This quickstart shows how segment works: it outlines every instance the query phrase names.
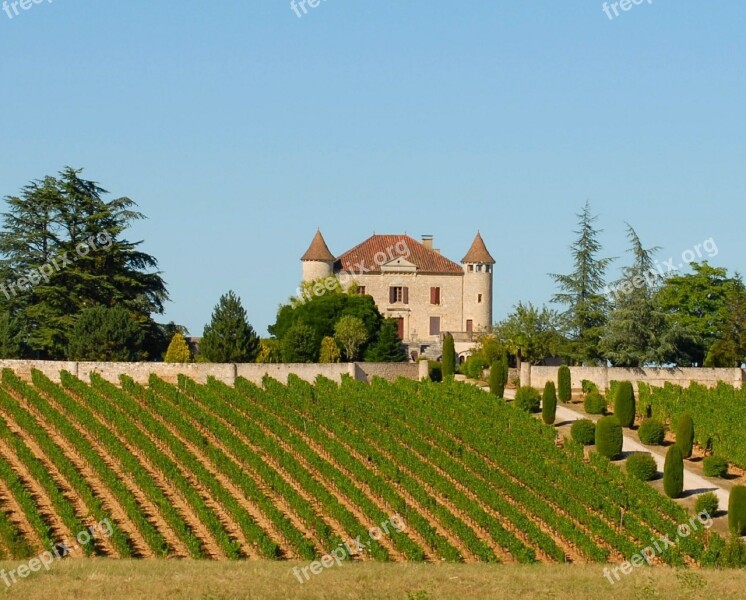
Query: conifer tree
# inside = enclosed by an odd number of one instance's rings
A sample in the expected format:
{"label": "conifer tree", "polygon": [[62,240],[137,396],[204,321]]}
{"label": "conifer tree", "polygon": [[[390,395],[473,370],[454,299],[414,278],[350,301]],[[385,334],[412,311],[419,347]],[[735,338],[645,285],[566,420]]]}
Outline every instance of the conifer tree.
{"label": "conifer tree", "polygon": [[205,326],[202,340],[200,344],[200,355],[205,361],[219,363],[241,363],[254,362],[259,352],[259,338],[247,319],[247,314],[241,303],[240,299],[232,290],[221,297],[212,314],[211,322]]}

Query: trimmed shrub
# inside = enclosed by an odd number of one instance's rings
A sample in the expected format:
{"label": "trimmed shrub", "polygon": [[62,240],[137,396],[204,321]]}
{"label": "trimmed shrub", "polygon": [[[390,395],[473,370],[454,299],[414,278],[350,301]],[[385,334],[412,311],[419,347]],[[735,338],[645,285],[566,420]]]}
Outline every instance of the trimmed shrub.
{"label": "trimmed shrub", "polygon": [[606,401],[598,391],[591,391],[586,397],[584,401],[584,409],[587,414],[596,415],[601,415],[606,413]]}
{"label": "trimmed shrub", "polygon": [[571,435],[574,441],[585,446],[594,444],[596,435],[596,425],[590,419],[581,419],[574,422],[571,428]]}
{"label": "trimmed shrub", "polygon": [[614,460],[620,457],[622,453],[623,441],[623,433],[621,424],[616,416],[608,416],[600,418],[596,426],[596,448],[599,454],[608,458]]}
{"label": "trimmed shrub", "polygon": [[449,333],[444,336],[442,355],[442,377],[446,380],[453,379],[455,374],[456,364],[455,344],[453,336]]}
{"label": "trimmed shrub", "polygon": [[581,383],[581,387],[584,394],[587,394],[594,391],[599,391],[598,386],[594,383],[588,380],[583,379]]}
{"label": "trimmed shrub", "polygon": [[557,398],[555,384],[549,380],[545,385],[542,398],[542,417],[545,424],[550,425],[554,424],[556,417]]}
{"label": "trimmed shrub", "polygon": [[704,457],[703,463],[704,475],[710,477],[717,477],[722,478],[726,476],[728,472],[729,463],[724,458],[713,456]]}
{"label": "trimmed shrub", "polygon": [[569,367],[565,365],[559,366],[558,375],[558,398],[562,403],[566,403],[570,401],[572,396],[572,392],[571,375]]}
{"label": "trimmed shrub", "polygon": [[654,419],[645,419],[640,426],[638,433],[640,439],[643,444],[652,445],[663,445],[666,429],[663,423]]}
{"label": "trimmed shrub", "polygon": [[631,382],[625,381],[619,383],[614,400],[614,414],[619,420],[622,426],[629,429],[634,424],[635,416],[635,400],[634,389]]}
{"label": "trimmed shrub", "polygon": [[740,485],[736,485],[731,490],[728,510],[729,516],[729,527],[732,533],[738,536],[742,536],[746,535],[746,486]]}
{"label": "trimmed shrub", "polygon": [[442,367],[440,362],[436,361],[428,361],[428,369],[429,377],[430,381],[435,382],[441,382],[443,378]]}
{"label": "trimmed shrub", "polygon": [[683,491],[684,472],[683,461],[683,455],[680,448],[676,445],[672,445],[669,449],[666,456],[664,467],[664,490],[667,495],[672,498],[676,498],[680,497]]}
{"label": "trimmed shrub", "polygon": [[650,481],[655,478],[658,472],[656,461],[650,453],[636,453],[629,457],[626,464],[627,473],[632,477],[644,481]]}
{"label": "trimmed shrub", "polygon": [[515,398],[515,405],[522,410],[531,413],[537,413],[541,411],[540,406],[541,398],[539,392],[532,387],[525,386],[518,388]]}
{"label": "trimmed shrub", "polygon": [[490,392],[499,398],[504,398],[504,393],[506,376],[504,363],[500,361],[496,361],[491,364],[489,378],[489,384]]}
{"label": "trimmed shrub", "polygon": [[695,504],[695,511],[697,515],[705,512],[708,516],[712,517],[716,514],[719,507],[719,498],[712,492],[707,492],[697,497]]}
{"label": "trimmed shrub", "polygon": [[169,363],[187,363],[191,362],[191,352],[185,338],[182,334],[177,332],[174,335],[170,343],[164,358],[164,362]]}
{"label": "trimmed shrub", "polygon": [[684,414],[678,421],[675,432],[676,436],[676,444],[680,449],[684,458],[690,458],[692,454],[694,439],[694,426],[692,418],[689,414]]}

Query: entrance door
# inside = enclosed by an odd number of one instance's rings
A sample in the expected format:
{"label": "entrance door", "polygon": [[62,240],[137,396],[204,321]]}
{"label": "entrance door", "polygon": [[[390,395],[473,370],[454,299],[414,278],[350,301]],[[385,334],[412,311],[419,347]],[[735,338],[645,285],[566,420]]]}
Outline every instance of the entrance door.
{"label": "entrance door", "polygon": [[404,338],[404,318],[398,318],[396,319],[397,325],[397,334],[402,341]]}

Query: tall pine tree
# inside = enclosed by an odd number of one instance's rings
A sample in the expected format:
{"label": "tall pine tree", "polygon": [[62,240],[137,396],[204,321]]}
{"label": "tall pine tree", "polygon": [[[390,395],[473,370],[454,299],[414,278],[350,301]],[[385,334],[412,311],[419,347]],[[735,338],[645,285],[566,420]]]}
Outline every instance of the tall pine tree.
{"label": "tall pine tree", "polygon": [[632,265],[622,269],[622,278],[612,286],[612,308],[606,332],[601,341],[602,353],[617,367],[639,367],[649,363],[661,364],[672,351],[667,340],[665,315],[656,300],[656,294],[663,279],[656,269],[653,257],[658,248],[645,249],[639,237],[633,228],[628,224],[628,238],[631,244],[630,252],[633,256]]}
{"label": "tall pine tree", "polygon": [[597,258],[602,248],[598,238],[601,231],[595,228],[596,216],[592,215],[590,204],[586,203],[582,211],[578,216],[580,229],[575,233],[579,236],[571,247],[574,266],[574,270],[568,275],[551,274],[560,290],[551,301],[567,306],[565,316],[568,329],[567,333],[571,341],[568,354],[578,363],[591,364],[600,362],[602,357],[599,347],[599,343],[608,315],[608,304],[603,292],[605,285],[605,273],[613,258]]}
{"label": "tall pine tree", "polygon": [[221,363],[243,363],[254,362],[259,352],[259,338],[247,319],[247,314],[241,303],[240,299],[232,290],[221,297],[213,312],[211,322],[205,326],[203,336],[199,347],[200,357],[208,362]]}

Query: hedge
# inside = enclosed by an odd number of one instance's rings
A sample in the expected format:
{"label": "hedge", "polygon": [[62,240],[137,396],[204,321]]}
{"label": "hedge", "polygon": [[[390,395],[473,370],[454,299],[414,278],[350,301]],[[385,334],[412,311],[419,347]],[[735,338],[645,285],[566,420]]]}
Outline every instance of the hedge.
{"label": "hedge", "polygon": [[680,448],[676,445],[672,445],[669,449],[666,456],[664,467],[664,490],[667,495],[672,498],[676,498],[680,497],[683,491],[684,478],[683,455]]}
{"label": "hedge", "polygon": [[566,403],[570,401],[572,396],[572,392],[571,373],[569,368],[566,364],[559,367],[558,374],[558,398],[562,403]]}
{"label": "hedge", "polygon": [[591,391],[586,397],[584,401],[584,409],[587,414],[596,415],[601,415],[606,413],[606,401],[598,391]]}
{"label": "hedge", "polygon": [[746,535],[746,486],[738,485],[731,488],[728,512],[729,514],[729,527],[732,533],[739,536]]}
{"label": "hedge", "polygon": [[727,461],[720,457],[712,456],[704,457],[703,463],[704,475],[710,477],[717,477],[722,478],[727,475],[729,465]]}
{"label": "hedge", "polygon": [[651,454],[641,452],[633,454],[627,461],[626,466],[628,474],[633,477],[642,481],[650,481],[656,477],[658,472],[657,463]]}
{"label": "hedge", "polygon": [[536,413],[540,412],[541,397],[538,391],[532,387],[525,386],[518,388],[515,398],[515,405],[519,408],[530,413]]}
{"label": "hedge", "polygon": [[596,435],[596,425],[590,419],[581,419],[574,422],[571,428],[571,437],[578,443],[585,446],[594,444]]}
{"label": "hedge", "polygon": [[624,381],[619,384],[614,397],[614,414],[619,420],[622,426],[629,429],[634,424],[635,416],[635,398],[634,389],[631,382]]}
{"label": "hedge", "polygon": [[676,444],[680,449],[684,458],[690,458],[692,454],[694,439],[694,426],[692,418],[690,414],[684,414],[679,420],[676,429]]}
{"label": "hedge", "polygon": [[545,385],[542,398],[542,417],[545,424],[550,425],[554,424],[556,417],[557,398],[555,384],[549,380]]}
{"label": "hedge", "polygon": [[662,422],[655,419],[645,419],[640,426],[638,433],[640,439],[643,444],[652,445],[663,445],[666,428]]}
{"label": "hedge", "polygon": [[620,457],[622,453],[623,441],[623,434],[621,424],[616,416],[607,416],[600,419],[596,426],[596,448],[599,454],[608,458],[614,460]]}

